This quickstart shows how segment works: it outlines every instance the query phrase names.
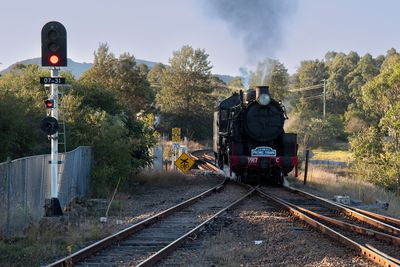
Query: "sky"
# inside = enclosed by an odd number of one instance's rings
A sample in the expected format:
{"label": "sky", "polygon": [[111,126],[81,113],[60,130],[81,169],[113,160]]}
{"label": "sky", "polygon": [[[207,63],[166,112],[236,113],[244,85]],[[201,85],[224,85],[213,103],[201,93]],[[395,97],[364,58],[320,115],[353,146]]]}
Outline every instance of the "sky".
{"label": "sky", "polygon": [[212,72],[220,74],[240,75],[239,68],[254,69],[257,62],[261,61],[268,57],[276,59],[283,63],[291,74],[295,72],[301,61],[309,59],[322,59],[327,51],[346,52],[355,51],[362,55],[369,53],[375,56],[386,53],[392,46],[400,52],[400,15],[400,1],[394,0],[228,0],[72,0],[65,1],[32,0],[1,0],[0,11],[0,69],[4,69],[15,62],[40,56],[40,32],[44,24],[53,20],[63,23],[67,30],[68,38],[68,57],[78,62],[92,62],[94,52],[101,43],[107,42],[111,51],[117,56],[124,52],[129,52],[139,59],[167,63],[172,54],[184,45],[205,49],[213,66]]}

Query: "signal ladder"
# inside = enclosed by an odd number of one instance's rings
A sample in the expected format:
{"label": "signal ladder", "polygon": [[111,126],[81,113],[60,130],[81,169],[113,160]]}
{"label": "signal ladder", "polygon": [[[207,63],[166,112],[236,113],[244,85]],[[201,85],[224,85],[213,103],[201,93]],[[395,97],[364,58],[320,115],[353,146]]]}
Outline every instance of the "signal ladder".
{"label": "signal ladder", "polygon": [[59,93],[58,98],[58,108],[59,106],[58,113],[59,111],[58,118],[58,122],[59,126],[58,137],[59,140],[58,145],[58,151],[65,154],[66,152],[66,133],[65,116],[64,107],[65,109],[64,97],[64,93]]}
{"label": "signal ladder", "polygon": [[[59,92],[58,95],[58,121],[59,127],[57,136],[58,140],[58,175],[59,179],[61,179],[65,166],[64,164],[66,155],[66,134],[65,113],[64,92]],[[59,184],[58,187],[58,192],[60,192],[60,188],[61,184]]]}
{"label": "signal ladder", "polygon": [[[64,93],[60,92],[59,91],[58,98],[58,124],[59,126],[57,134],[58,142],[58,163],[59,167],[58,170],[59,174],[61,174],[63,170],[63,166],[60,165],[64,163],[63,158],[65,159],[66,149],[66,129],[65,118],[65,114],[64,107],[65,109],[64,98]],[[47,116],[51,116],[51,111],[47,111]]]}

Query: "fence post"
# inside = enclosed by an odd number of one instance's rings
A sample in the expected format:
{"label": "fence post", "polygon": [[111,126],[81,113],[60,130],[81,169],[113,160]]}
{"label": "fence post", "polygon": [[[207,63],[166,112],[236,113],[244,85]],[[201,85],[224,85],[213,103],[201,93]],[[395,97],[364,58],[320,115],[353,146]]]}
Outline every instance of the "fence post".
{"label": "fence post", "polygon": [[7,168],[6,172],[7,182],[7,205],[6,230],[6,235],[8,236],[10,233],[10,208],[11,188],[11,181],[12,177],[11,172],[12,171],[11,158],[9,157],[7,157]]}
{"label": "fence post", "polygon": [[24,164],[22,165],[24,169],[23,168],[24,180],[24,224],[27,225],[28,221],[28,161],[29,160],[25,159],[23,160]]}
{"label": "fence post", "polygon": [[309,150],[306,150],[305,157],[305,165],[304,176],[304,180],[303,184],[306,185],[307,177],[308,168],[309,154]]}

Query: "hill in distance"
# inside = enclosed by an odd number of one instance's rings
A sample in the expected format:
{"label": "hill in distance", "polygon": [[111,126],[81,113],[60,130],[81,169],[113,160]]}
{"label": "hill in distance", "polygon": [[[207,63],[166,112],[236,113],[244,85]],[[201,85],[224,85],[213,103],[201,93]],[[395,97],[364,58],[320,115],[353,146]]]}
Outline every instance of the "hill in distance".
{"label": "hill in distance", "polygon": [[[67,63],[68,67],[63,67],[62,70],[66,71],[70,71],[74,76],[77,79],[88,69],[94,64],[90,63],[82,63],[76,62],[69,58],[68,59]],[[14,65],[19,64],[27,65],[31,64],[35,64],[36,65],[41,66],[41,58],[37,57],[39,58],[34,58],[25,60],[15,63],[7,68],[3,70],[0,71],[0,75],[5,73],[11,71]],[[136,63],[137,65],[144,64],[150,69],[158,62],[147,61],[147,60],[136,59]],[[227,83],[234,78],[233,76],[216,74],[217,78],[218,77],[226,83]]]}

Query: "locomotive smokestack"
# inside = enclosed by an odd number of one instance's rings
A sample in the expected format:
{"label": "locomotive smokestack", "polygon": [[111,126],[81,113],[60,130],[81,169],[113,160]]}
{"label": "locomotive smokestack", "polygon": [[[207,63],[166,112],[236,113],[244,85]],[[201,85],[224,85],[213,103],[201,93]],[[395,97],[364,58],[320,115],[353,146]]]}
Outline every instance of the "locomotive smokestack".
{"label": "locomotive smokestack", "polygon": [[256,91],[256,99],[259,99],[259,97],[261,94],[265,94],[270,95],[269,88],[269,86],[268,86],[262,85],[264,86],[257,86]]}

